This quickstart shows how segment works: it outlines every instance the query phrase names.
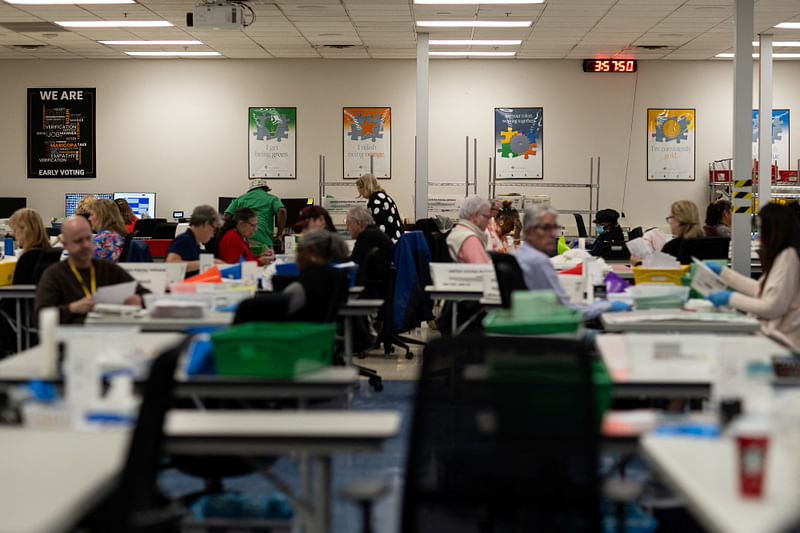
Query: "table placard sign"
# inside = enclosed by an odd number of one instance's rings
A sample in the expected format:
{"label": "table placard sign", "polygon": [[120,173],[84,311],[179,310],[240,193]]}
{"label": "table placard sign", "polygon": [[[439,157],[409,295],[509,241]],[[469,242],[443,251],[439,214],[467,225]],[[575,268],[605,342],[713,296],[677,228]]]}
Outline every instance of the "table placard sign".
{"label": "table placard sign", "polygon": [[484,288],[484,274],[489,274],[493,277],[495,277],[493,265],[489,264],[434,263],[430,263],[431,275],[435,288],[439,290],[470,291],[483,292]]}
{"label": "table placard sign", "polygon": [[451,195],[430,195],[428,199],[428,212],[429,216],[441,215],[453,218],[458,218],[461,205],[464,199],[463,196]]}
{"label": "table placard sign", "polygon": [[260,270],[258,262],[254,261],[246,261],[241,264],[241,268],[242,284],[246,286],[255,286],[257,282],[258,275]]}
{"label": "table placard sign", "polygon": [[585,289],[586,297],[585,296],[586,303],[590,304],[594,302],[594,291],[592,290],[594,286],[603,283],[603,268],[598,259],[594,257],[583,259],[582,275]]}
{"label": "table placard sign", "polygon": [[558,277],[559,281],[567,295],[570,303],[573,304],[584,304],[584,294],[586,291],[585,279],[583,275],[567,274],[559,274]]}
{"label": "table placard sign", "polygon": [[204,272],[210,268],[214,265],[214,258],[213,254],[201,253],[199,257],[199,272]]}
{"label": "table placard sign", "polygon": [[650,334],[644,335],[628,334],[626,340],[630,357],[630,377],[659,375],[682,376],[706,376],[711,377],[714,367],[717,351],[717,342],[713,335],[666,335]]}
{"label": "table placard sign", "polygon": [[165,273],[167,286],[183,281],[186,273],[186,263],[181,262],[173,263],[127,263],[123,262],[118,264],[138,281],[137,274],[151,272],[161,272]]}
{"label": "table placard sign", "polygon": [[484,298],[488,300],[501,301],[501,296],[498,282],[496,276],[496,274],[493,269],[492,272],[483,272],[482,276],[483,282],[483,290]]}
{"label": "table placard sign", "polygon": [[155,294],[164,294],[168,285],[168,276],[166,271],[160,271],[140,270],[129,272],[134,279],[143,287]]}

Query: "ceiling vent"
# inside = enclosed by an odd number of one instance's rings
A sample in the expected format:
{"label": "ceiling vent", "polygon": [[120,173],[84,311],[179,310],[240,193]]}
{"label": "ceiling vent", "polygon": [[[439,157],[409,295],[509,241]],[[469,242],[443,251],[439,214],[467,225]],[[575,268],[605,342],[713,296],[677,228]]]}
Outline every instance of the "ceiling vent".
{"label": "ceiling vent", "polygon": [[653,51],[657,50],[661,50],[671,48],[670,46],[666,45],[636,45],[635,48],[640,49]]}
{"label": "ceiling vent", "polygon": [[43,44],[14,44],[12,45],[7,45],[7,48],[18,50],[29,51],[38,50],[49,47],[49,45]]}
{"label": "ceiling vent", "polygon": [[357,48],[358,46],[357,45],[349,44],[323,44],[325,45],[320,45],[316,47],[319,48],[325,48],[341,50],[348,49]]}
{"label": "ceiling vent", "polygon": [[61,26],[47,22],[0,22],[0,27],[16,33],[41,33],[64,32],[70,31]]}

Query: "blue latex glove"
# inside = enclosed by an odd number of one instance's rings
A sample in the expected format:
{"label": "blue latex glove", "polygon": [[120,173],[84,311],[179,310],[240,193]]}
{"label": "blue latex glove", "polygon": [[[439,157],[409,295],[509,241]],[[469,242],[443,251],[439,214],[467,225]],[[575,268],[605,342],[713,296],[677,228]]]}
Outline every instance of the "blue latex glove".
{"label": "blue latex glove", "polygon": [[710,268],[716,275],[720,275],[721,272],[723,268],[722,266],[715,262],[709,261],[705,261],[704,264]]}
{"label": "blue latex glove", "polygon": [[631,311],[634,309],[626,303],[621,301],[616,300],[611,302],[610,312],[627,311]]}
{"label": "blue latex glove", "polygon": [[716,292],[709,295],[706,299],[712,302],[715,307],[723,306],[728,305],[733,291],[726,290],[722,290]]}

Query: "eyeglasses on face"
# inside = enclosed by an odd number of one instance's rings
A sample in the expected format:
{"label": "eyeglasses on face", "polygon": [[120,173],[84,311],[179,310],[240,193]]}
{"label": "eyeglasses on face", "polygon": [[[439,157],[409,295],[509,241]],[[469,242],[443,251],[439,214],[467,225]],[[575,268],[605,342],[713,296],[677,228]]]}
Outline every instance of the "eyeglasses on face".
{"label": "eyeglasses on face", "polygon": [[482,212],[477,213],[482,217],[486,218],[487,219],[491,218],[491,214],[484,213]]}
{"label": "eyeglasses on face", "polygon": [[539,229],[540,229],[546,232],[557,231],[564,229],[564,227],[560,225],[554,224],[545,224],[541,225],[534,226],[534,228]]}
{"label": "eyeglasses on face", "polygon": [[672,215],[668,215],[670,216],[665,217],[665,221],[668,223],[669,223],[671,219],[676,218]]}

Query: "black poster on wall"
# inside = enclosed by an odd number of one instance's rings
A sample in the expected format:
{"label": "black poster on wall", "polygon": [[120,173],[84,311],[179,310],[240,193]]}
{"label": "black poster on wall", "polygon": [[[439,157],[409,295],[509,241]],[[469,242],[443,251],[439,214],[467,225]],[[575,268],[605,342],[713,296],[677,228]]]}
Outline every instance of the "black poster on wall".
{"label": "black poster on wall", "polygon": [[28,178],[96,178],[95,122],[96,88],[28,88],[27,165]]}

